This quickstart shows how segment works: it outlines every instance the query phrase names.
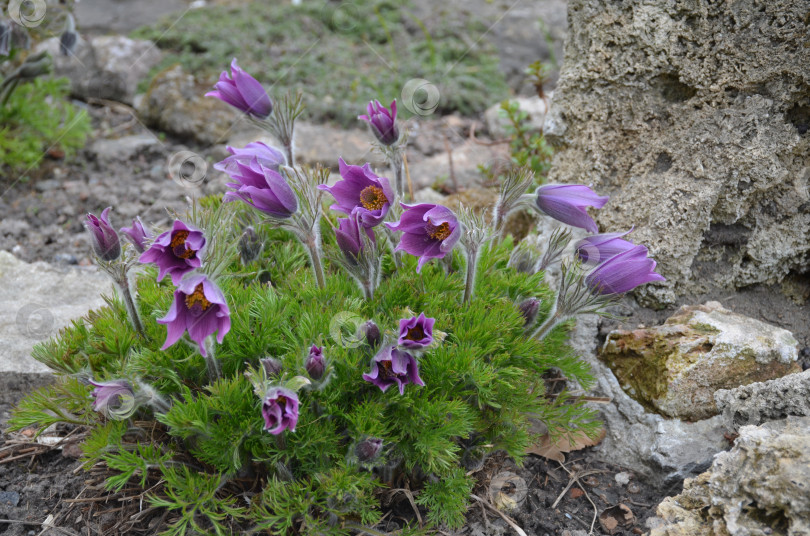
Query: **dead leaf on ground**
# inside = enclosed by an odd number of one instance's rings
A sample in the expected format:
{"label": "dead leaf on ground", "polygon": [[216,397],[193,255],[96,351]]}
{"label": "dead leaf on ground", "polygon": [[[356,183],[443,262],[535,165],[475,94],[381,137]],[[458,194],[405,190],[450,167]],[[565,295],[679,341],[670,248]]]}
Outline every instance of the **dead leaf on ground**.
{"label": "dead leaf on ground", "polygon": [[624,504],[619,504],[606,509],[599,515],[598,519],[600,524],[605,531],[612,535],[621,530],[628,528],[634,524],[636,520],[634,515],[630,508]]}
{"label": "dead leaf on ground", "polygon": [[580,430],[564,433],[559,436],[556,441],[552,441],[548,432],[540,436],[539,440],[532,445],[527,450],[528,453],[538,455],[564,464],[565,460],[564,453],[576,451],[599,444],[605,436],[606,432],[604,428],[600,428],[596,436],[592,439],[587,436],[584,432]]}

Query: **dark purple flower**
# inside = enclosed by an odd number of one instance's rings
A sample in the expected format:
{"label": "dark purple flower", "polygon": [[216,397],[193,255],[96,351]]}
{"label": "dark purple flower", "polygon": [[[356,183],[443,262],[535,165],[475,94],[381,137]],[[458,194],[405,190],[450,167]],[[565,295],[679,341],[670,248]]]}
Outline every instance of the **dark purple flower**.
{"label": "dark purple flower", "polygon": [[578,257],[583,263],[594,265],[598,264],[624,251],[626,251],[635,247],[633,243],[621,238],[632,231],[632,229],[625,232],[598,234],[587,237],[577,242],[574,246]]}
{"label": "dark purple flower", "polygon": [[114,380],[106,382],[96,382],[91,379],[89,383],[95,387],[91,395],[94,399],[93,405],[93,409],[101,413],[107,417],[119,418],[125,418],[133,413],[135,409],[135,400],[133,388],[129,382],[124,380]]}
{"label": "dark purple flower", "polygon": [[133,221],[131,227],[121,227],[120,232],[126,235],[135,248],[139,253],[143,253],[145,251],[147,242],[153,235],[151,231],[143,225],[139,217],[136,217]]}
{"label": "dark purple flower", "polygon": [[267,378],[274,378],[280,376],[282,371],[283,367],[282,363],[278,360],[272,357],[260,358],[260,362],[265,372]]}
{"label": "dark purple flower", "polygon": [[226,184],[227,186],[235,189],[235,191],[227,191],[224,197],[225,202],[240,200],[260,211],[273,217],[283,219],[288,218],[298,210],[298,203],[295,193],[280,173],[264,166],[254,157],[249,163],[235,162],[235,171],[229,171],[231,178],[238,182]]}
{"label": "dark purple flower", "polygon": [[229,332],[231,324],[230,317],[230,312],[223,294],[219,288],[204,275],[200,274],[190,276],[182,281],[174,293],[174,300],[166,316],[156,321],[167,326],[167,337],[162,349],[164,350],[173,345],[187,331],[191,339],[198,343],[201,354],[207,356],[203,341],[210,335],[217,331],[217,342],[221,343],[225,335]]}
{"label": "dark purple flower", "polygon": [[537,318],[541,301],[536,298],[532,297],[525,300],[518,305],[518,308],[525,321],[524,324],[524,328],[534,324]]}
{"label": "dark purple flower", "polygon": [[162,280],[166,274],[170,274],[173,284],[178,285],[183,276],[201,266],[202,250],[207,242],[202,231],[179,220],[174,220],[172,229],[159,235],[152,244],[139,258],[140,263],[155,263],[159,269],[158,281]]}
{"label": "dark purple flower", "polygon": [[361,234],[361,228],[363,229],[371,243],[376,243],[375,235],[372,229],[358,224],[359,215],[355,214],[350,217],[338,219],[338,228],[335,230],[337,243],[347,260],[352,263],[356,263],[365,247],[365,242]]}
{"label": "dark purple flower", "polygon": [[365,463],[372,461],[377,458],[380,453],[383,446],[383,440],[379,438],[370,437],[358,442],[355,448],[355,453],[359,461]]}
{"label": "dark purple flower", "polygon": [[424,386],[424,382],[419,378],[417,361],[412,355],[393,346],[387,344],[372,360],[372,368],[370,374],[363,374],[363,379],[375,385],[385,392],[390,385],[398,385],[400,394],[404,394],[405,385],[412,383],[417,385]]}
{"label": "dark purple flower", "polygon": [[413,317],[409,319],[401,319],[399,322],[399,337],[398,341],[399,345],[408,349],[419,349],[430,345],[433,341],[433,327],[435,322],[434,318],[425,317],[424,313],[420,313],[419,317]]}
{"label": "dark purple flower", "polygon": [[358,118],[367,121],[378,140],[383,144],[389,146],[397,142],[399,138],[399,131],[396,124],[396,117],[397,113],[396,100],[392,101],[390,110],[384,107],[378,100],[370,101],[367,107],[367,115],[358,116]]}
{"label": "dark purple flower", "polygon": [[209,92],[205,96],[215,97],[247,114],[263,119],[268,117],[272,112],[273,104],[262,85],[238,66],[235,57],[231,64],[231,76],[225,71],[221,73],[219,80],[215,85],[215,91]]}
{"label": "dark purple flower", "polygon": [[390,186],[387,178],[378,176],[371,171],[368,163],[362,166],[349,165],[341,158],[339,162],[339,169],[342,180],[337,182],[334,186],[321,185],[317,188],[328,191],[335,199],[336,203],[331,205],[330,209],[350,215],[358,213],[362,225],[366,227],[373,227],[381,223],[387,214],[394,197],[393,191]]}
{"label": "dark purple flower", "polygon": [[648,252],[646,246],[639,245],[622,252],[605,261],[594,269],[586,278],[586,283],[596,294],[618,294],[627,292],[640,285],[653,281],[665,281],[664,277],[654,271],[656,265],[655,261],[647,257]]}
{"label": "dark purple flower", "polygon": [[108,215],[112,207],[108,207],[102,211],[100,218],[89,212],[85,220],[85,226],[90,231],[92,247],[99,258],[106,261],[111,261],[115,260],[119,257],[121,252],[120,239],[110,223]]}
{"label": "dark purple flower", "polygon": [[265,395],[262,406],[262,415],[265,421],[265,430],[272,434],[277,435],[288,429],[294,433],[299,416],[299,400],[296,393],[288,389],[280,387],[271,387]]}
{"label": "dark purple flower", "polygon": [[248,166],[255,159],[260,165],[277,172],[279,171],[279,165],[286,165],[286,159],[283,153],[272,147],[262,142],[257,141],[248,144],[243,148],[226,147],[232,155],[215,164],[213,168],[231,175],[238,171],[237,162]]}
{"label": "dark purple flower", "polygon": [[583,185],[546,185],[538,188],[536,192],[536,204],[541,211],[551,217],[563,223],[573,226],[582,228],[594,233],[598,231],[596,223],[587,213],[586,207],[602,208],[608,200],[609,196],[600,196],[588,187]]}
{"label": "dark purple flower", "polygon": [[395,251],[403,250],[410,254],[420,258],[417,268],[417,272],[421,271],[422,266],[432,258],[442,258],[451,251],[461,235],[461,227],[455,215],[447,208],[441,205],[429,204],[408,205],[400,204],[406,210],[398,222],[384,224],[390,229],[404,232]]}
{"label": "dark purple flower", "polygon": [[379,328],[373,320],[369,320],[361,326],[361,330],[365,337],[367,342],[372,349],[377,347],[377,346],[381,341],[381,333]]}
{"label": "dark purple flower", "polygon": [[0,56],[8,56],[11,48],[11,39],[12,29],[10,23],[0,19]]}
{"label": "dark purple flower", "polygon": [[310,377],[314,380],[320,380],[323,376],[326,369],[326,364],[323,353],[322,348],[312,344],[305,362],[305,368]]}

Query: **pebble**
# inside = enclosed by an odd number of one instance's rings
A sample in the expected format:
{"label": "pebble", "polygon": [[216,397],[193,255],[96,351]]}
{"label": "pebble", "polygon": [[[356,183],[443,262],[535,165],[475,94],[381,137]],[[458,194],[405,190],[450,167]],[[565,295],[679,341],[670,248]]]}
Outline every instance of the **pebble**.
{"label": "pebble", "polygon": [[75,265],[79,263],[77,258],[74,255],[66,253],[57,253],[54,257],[54,262],[64,264]]}
{"label": "pebble", "polygon": [[628,472],[620,472],[615,475],[615,479],[616,483],[622,486],[627,485],[630,481],[632,474]]}
{"label": "pebble", "polygon": [[15,507],[19,504],[20,496],[18,492],[12,491],[0,491],[0,504]]}

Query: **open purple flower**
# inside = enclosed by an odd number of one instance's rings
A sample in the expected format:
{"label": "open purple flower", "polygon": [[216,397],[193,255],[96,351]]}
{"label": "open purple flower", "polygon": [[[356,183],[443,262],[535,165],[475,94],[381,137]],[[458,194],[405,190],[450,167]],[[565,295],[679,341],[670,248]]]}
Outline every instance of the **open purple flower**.
{"label": "open purple flower", "polygon": [[641,244],[616,255],[605,261],[594,269],[586,278],[586,283],[595,294],[618,294],[630,291],[640,285],[653,281],[665,281],[664,277],[654,271],[656,265],[655,261],[647,257],[648,251],[646,247]]}
{"label": "open purple flower", "polygon": [[590,236],[578,241],[574,246],[578,258],[584,263],[594,265],[598,264],[622,252],[626,251],[636,246],[633,243],[621,238],[632,231],[632,229],[624,232],[598,234]]}
{"label": "open purple flower", "polygon": [[94,410],[99,412],[109,418],[122,419],[134,413],[136,403],[134,393],[132,386],[128,381],[122,380],[114,380],[106,382],[97,382],[90,379],[89,383],[95,387],[91,395],[94,399],[93,406]]}
{"label": "open purple flower", "polygon": [[236,169],[228,172],[232,179],[238,182],[226,184],[236,190],[226,192],[224,198],[225,202],[240,200],[260,211],[273,217],[281,219],[287,219],[298,210],[298,201],[294,192],[290,186],[280,173],[264,166],[254,157],[249,163],[235,162]]}
{"label": "open purple flower", "polygon": [[343,180],[339,181],[333,186],[319,185],[318,188],[327,191],[335,198],[336,202],[330,209],[350,215],[355,213],[359,215],[361,224],[366,227],[374,227],[383,221],[394,199],[394,194],[387,178],[378,176],[371,171],[368,163],[362,166],[349,165],[341,158],[339,162],[339,171]]}
{"label": "open purple flower", "polygon": [[265,430],[272,434],[277,435],[288,429],[294,433],[299,417],[299,400],[296,393],[288,389],[280,387],[271,387],[265,395],[262,405],[262,415],[265,421]]}
{"label": "open purple flower", "polygon": [[156,321],[167,326],[167,337],[162,349],[166,349],[176,343],[184,333],[188,332],[190,338],[198,344],[202,355],[207,356],[204,344],[204,340],[210,335],[217,332],[217,342],[221,343],[225,335],[229,332],[231,324],[230,317],[230,312],[223,294],[219,288],[204,275],[200,274],[190,276],[182,281],[174,293],[174,300],[166,316]]}
{"label": "open purple flower", "polygon": [[263,119],[268,117],[272,112],[273,104],[262,85],[257,80],[240,68],[234,58],[231,64],[231,76],[225,71],[221,73],[219,80],[215,85],[215,90],[205,94],[205,96],[215,97],[247,114]]}
{"label": "open purple flower", "polygon": [[356,263],[365,247],[365,243],[361,233],[361,227],[372,244],[376,242],[374,231],[370,228],[358,224],[359,215],[356,214],[348,218],[342,218],[338,219],[338,227],[335,231],[337,243],[347,260],[352,263]]}
{"label": "open purple flower", "polygon": [[145,252],[147,242],[153,235],[149,229],[145,227],[139,217],[136,217],[132,222],[132,227],[122,227],[120,230],[121,233],[127,235],[130,241],[138,252],[141,253]]}
{"label": "open purple flower", "polygon": [[399,337],[398,342],[400,346],[409,349],[419,349],[430,345],[433,341],[433,327],[435,322],[434,318],[426,317],[423,312],[417,317],[413,317],[409,319],[401,319],[399,322]]}
{"label": "open purple flower", "polygon": [[326,364],[323,353],[323,349],[313,344],[310,349],[305,362],[305,368],[310,377],[314,380],[320,380],[323,376],[326,369]]}
{"label": "open purple flower", "polygon": [[92,247],[99,258],[106,261],[112,261],[117,259],[120,255],[121,249],[119,236],[111,225],[109,219],[109,213],[112,207],[108,207],[102,211],[100,218],[89,212],[85,220],[85,226],[90,231]]}
{"label": "open purple flower", "polygon": [[600,196],[588,187],[583,185],[546,185],[538,188],[536,192],[536,203],[539,210],[551,217],[563,223],[588,230],[594,233],[598,231],[596,223],[587,213],[586,207],[602,208],[608,200],[609,196]]}
{"label": "open purple flower", "polygon": [[228,146],[227,149],[232,155],[217,163],[213,167],[218,170],[229,174],[238,173],[237,162],[248,166],[255,160],[262,166],[277,172],[279,171],[279,166],[286,164],[286,159],[283,153],[272,147],[262,142],[257,141],[248,144],[243,148],[235,148]]}
{"label": "open purple flower", "polygon": [[400,204],[405,210],[398,222],[384,224],[390,229],[403,232],[395,251],[403,250],[412,255],[420,257],[416,272],[421,271],[422,266],[432,258],[442,258],[451,251],[461,235],[461,227],[454,213],[444,206],[432,204],[424,204],[410,205]]}
{"label": "open purple flower", "polygon": [[178,285],[183,276],[201,266],[202,250],[207,242],[202,231],[179,220],[175,220],[171,229],[159,235],[148,249],[139,258],[140,263],[155,263],[159,269],[158,281],[162,280],[166,274],[170,274],[173,284]]}
{"label": "open purple flower", "polygon": [[397,142],[399,138],[399,131],[396,124],[396,117],[397,113],[396,100],[392,101],[390,110],[384,107],[378,100],[370,101],[367,107],[367,115],[361,115],[357,118],[367,121],[378,140],[383,144],[389,146]]}
{"label": "open purple flower", "polygon": [[379,387],[382,391],[386,391],[391,385],[397,385],[401,394],[404,394],[405,385],[412,383],[416,385],[424,386],[424,382],[419,378],[417,361],[412,355],[404,351],[398,350],[395,346],[387,345],[372,359],[372,368],[370,373],[363,375],[363,379]]}

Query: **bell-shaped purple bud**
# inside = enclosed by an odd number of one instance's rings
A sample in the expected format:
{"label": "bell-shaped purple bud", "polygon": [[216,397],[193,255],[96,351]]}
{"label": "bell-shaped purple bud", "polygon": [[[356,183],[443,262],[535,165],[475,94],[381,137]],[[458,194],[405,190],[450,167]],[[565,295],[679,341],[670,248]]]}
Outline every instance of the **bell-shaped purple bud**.
{"label": "bell-shaped purple bud", "polygon": [[113,261],[119,258],[121,253],[120,238],[110,223],[109,218],[109,213],[112,207],[108,207],[102,211],[100,218],[89,212],[85,220],[85,226],[90,231],[92,247],[99,258],[105,261]]}
{"label": "bell-shaped purple bud", "polygon": [[534,324],[537,318],[541,301],[542,300],[532,297],[525,300],[518,305],[518,308],[525,321],[524,324],[525,328]]}
{"label": "bell-shaped purple bud", "polygon": [[577,242],[574,246],[577,256],[583,264],[587,264],[594,266],[622,252],[626,251],[636,246],[633,243],[621,238],[632,231],[632,229],[624,232],[610,233],[600,234],[589,236]]}
{"label": "bell-shaped purple bud", "polygon": [[96,387],[90,395],[94,398],[93,409],[101,413],[107,417],[119,420],[124,419],[132,415],[137,408],[133,388],[131,384],[125,380],[114,380],[106,382],[96,382],[90,379],[90,384]]}
{"label": "bell-shaped purple bud", "polygon": [[592,189],[583,185],[545,185],[536,189],[536,205],[541,212],[563,223],[588,230],[593,233],[598,231],[596,223],[587,213],[586,207],[602,208],[608,201],[610,197],[597,195]]}
{"label": "bell-shaped purple bud", "polygon": [[619,294],[627,292],[643,284],[653,281],[665,281],[664,277],[655,272],[656,262],[647,257],[648,251],[646,247],[641,244],[612,257],[595,268],[585,279],[586,283],[593,293],[604,295],[609,294]]}
{"label": "bell-shaped purple bud", "polygon": [[265,421],[265,430],[272,434],[276,435],[280,434],[285,430],[295,431],[299,416],[299,400],[296,393],[288,389],[280,387],[271,387],[265,395],[262,405],[262,415]]}
{"label": "bell-shaped purple bud", "polygon": [[347,261],[353,264],[357,264],[366,244],[361,234],[361,229],[366,235],[371,243],[376,243],[376,238],[372,228],[363,226],[358,224],[359,215],[355,213],[351,217],[338,219],[338,228],[335,230],[337,243]]}
{"label": "bell-shaped purple bud", "polygon": [[279,167],[286,164],[286,158],[282,152],[262,142],[256,142],[248,143],[244,148],[240,148],[226,147],[232,155],[215,164],[213,168],[231,175],[239,171],[237,164],[250,165],[254,159],[262,166],[277,172],[279,171]]}
{"label": "bell-shaped purple bud", "polygon": [[380,330],[376,323],[372,320],[368,320],[361,326],[361,330],[369,346],[373,349],[377,347],[380,344],[382,337]]}
{"label": "bell-shaped purple bud", "polygon": [[270,356],[260,359],[260,362],[264,370],[265,374],[267,378],[275,378],[280,376],[283,368],[282,362]]}
{"label": "bell-shaped purple bud", "polygon": [[395,144],[399,139],[399,131],[396,122],[397,108],[395,99],[391,104],[391,110],[384,107],[378,100],[370,101],[367,107],[367,115],[361,115],[357,118],[368,122],[376,138],[384,145],[389,146]]}
{"label": "bell-shaped purple bud", "polygon": [[375,460],[379,455],[383,446],[383,440],[379,438],[369,437],[357,443],[355,447],[355,453],[359,461],[363,463],[367,463]]}
{"label": "bell-shaped purple bud", "polygon": [[64,56],[72,55],[75,50],[76,44],[78,40],[78,35],[76,31],[74,18],[72,14],[68,12],[66,16],[66,23],[63,32],[60,36],[60,53]]}
{"label": "bell-shaped purple bud", "polygon": [[395,251],[404,251],[419,258],[416,272],[420,272],[423,265],[431,259],[445,257],[453,248],[461,235],[461,225],[453,212],[444,206],[432,204],[407,205],[400,203],[405,210],[398,222],[385,224],[389,229],[403,232]]}
{"label": "bell-shaped purple bud", "polygon": [[420,378],[418,372],[418,365],[416,359],[409,353],[399,350],[395,346],[387,345],[376,354],[371,363],[372,368],[370,373],[363,374],[363,379],[379,387],[383,392],[393,385],[397,385],[401,394],[404,394],[405,385],[412,383],[416,385],[424,386],[424,382]]}
{"label": "bell-shaped purple bud", "polygon": [[271,100],[262,86],[257,80],[240,68],[234,58],[231,64],[231,76],[226,71],[221,73],[219,80],[215,85],[215,91],[209,92],[205,96],[215,97],[247,114],[254,116],[260,119],[265,119],[272,113],[273,105]]}
{"label": "bell-shaped purple bud", "polygon": [[263,166],[255,156],[249,163],[236,162],[234,171],[228,172],[234,183],[227,183],[227,186],[234,189],[225,193],[224,201],[229,202],[239,200],[266,214],[279,219],[287,219],[298,210],[298,201],[294,191],[280,173],[264,166]]}
{"label": "bell-shaped purple bud", "polygon": [[261,252],[263,244],[260,238],[252,226],[245,227],[245,229],[238,243],[238,248],[243,265],[246,265],[258,258]]}
{"label": "bell-shaped purple bud", "polygon": [[399,335],[398,344],[403,347],[409,349],[420,349],[430,345],[433,341],[433,330],[435,319],[427,317],[422,313],[417,317],[413,317],[409,319],[401,319],[399,323]]}
{"label": "bell-shaped purple bud", "polygon": [[159,269],[158,281],[162,280],[168,273],[171,277],[173,284],[178,285],[184,275],[201,266],[203,252],[206,242],[203,232],[196,228],[179,220],[175,220],[170,230],[159,235],[145,252],[139,258],[140,263],[155,263]]}
{"label": "bell-shaped purple bud", "polygon": [[323,349],[313,344],[310,349],[305,362],[305,368],[310,377],[314,380],[320,380],[323,376],[326,369],[326,364],[323,353]]}
{"label": "bell-shaped purple bud", "polygon": [[136,217],[132,222],[132,227],[120,227],[120,232],[128,237],[129,240],[138,252],[142,253],[145,251],[148,241],[152,238],[153,234],[149,229],[145,227],[139,217]]}

